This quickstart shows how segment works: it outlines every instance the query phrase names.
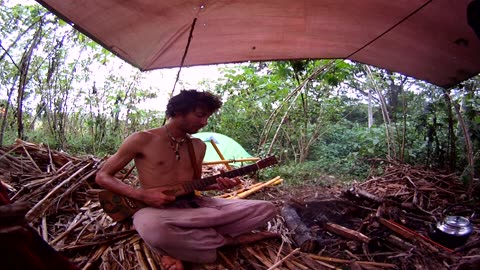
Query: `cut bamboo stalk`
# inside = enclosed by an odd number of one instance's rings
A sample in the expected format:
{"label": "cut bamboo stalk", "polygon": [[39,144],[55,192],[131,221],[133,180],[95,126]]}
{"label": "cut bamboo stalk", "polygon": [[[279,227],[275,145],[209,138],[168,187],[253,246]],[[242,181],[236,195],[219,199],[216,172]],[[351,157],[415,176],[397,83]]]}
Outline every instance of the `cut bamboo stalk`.
{"label": "cut bamboo stalk", "polygon": [[255,187],[264,183],[260,182],[257,182],[247,187],[244,187],[240,189],[236,190],[232,192],[227,193],[216,196],[214,197],[219,198],[226,198],[236,196],[238,194]]}
{"label": "cut bamboo stalk", "polygon": [[19,159],[9,155],[9,153],[12,151],[9,151],[6,153],[2,151],[0,151],[0,153],[5,153],[0,158],[0,160],[4,159],[6,160],[5,163],[7,163],[11,168],[16,170],[19,171],[26,171],[35,170],[30,165],[20,160]]}
{"label": "cut bamboo stalk", "polygon": [[82,270],[86,270],[90,269],[95,262],[99,259],[108,247],[108,245],[103,245],[101,246],[100,246],[92,257],[88,260],[86,264],[82,269]]}
{"label": "cut bamboo stalk", "polygon": [[273,265],[273,263],[268,260],[265,256],[262,256],[258,253],[260,252],[255,251],[252,247],[248,246],[247,248],[246,246],[246,250],[252,255],[256,258],[266,266],[268,267],[272,267]]}
{"label": "cut bamboo stalk", "polygon": [[[342,270],[342,269],[330,264],[323,262],[315,260],[308,256],[301,256],[301,257],[297,259],[300,260],[301,258],[302,263],[310,267],[310,269],[323,269],[325,268],[329,269]],[[319,267],[320,264],[323,267]],[[352,270],[354,269],[349,269]]]}
{"label": "cut bamboo stalk", "polygon": [[412,244],[392,234],[386,238],[384,239],[388,242],[394,245],[399,248],[404,249],[402,250],[407,250],[411,249],[415,247],[416,246]]}
{"label": "cut bamboo stalk", "polygon": [[209,165],[224,164],[228,163],[245,162],[255,162],[261,159],[257,157],[253,157],[255,158],[250,158],[232,159],[225,160],[211,161],[201,163],[204,165]]}
{"label": "cut bamboo stalk", "polygon": [[142,270],[149,270],[149,268],[145,260],[145,258],[143,254],[141,246],[139,242],[140,241],[138,241],[133,244],[134,246],[134,250],[137,258],[137,262],[138,262]]}
{"label": "cut bamboo stalk", "polygon": [[[219,156],[221,160],[225,160],[224,156],[223,155],[216,144],[212,138],[210,141],[215,150]],[[229,171],[233,169],[232,168],[228,163],[224,163],[224,164]]]}
{"label": "cut bamboo stalk", "polygon": [[445,247],[437,243],[432,240],[421,235],[392,221],[384,219],[385,218],[379,218],[379,222],[385,226],[403,237],[411,240],[415,240],[421,243],[431,251],[437,253],[440,251],[435,247],[437,247],[441,248],[449,252],[453,252],[452,250]]}
{"label": "cut bamboo stalk", "polygon": [[289,270],[298,270],[298,267],[296,266],[291,262],[293,260],[288,260],[284,261],[284,263],[285,267]]}
{"label": "cut bamboo stalk", "polygon": [[296,269],[308,270],[310,268],[306,266],[295,260],[293,260],[290,262],[296,266]]}
{"label": "cut bamboo stalk", "polygon": [[42,219],[42,237],[44,240],[44,241],[48,243],[48,229],[47,225],[46,216],[43,216]]}
{"label": "cut bamboo stalk", "polygon": [[[309,254],[307,255],[314,259],[319,261],[339,263],[343,263],[344,264],[353,262],[351,260],[347,260],[329,257],[322,256],[313,254]],[[397,268],[397,266],[393,264],[376,262],[364,261],[356,261],[358,264],[363,265],[368,265],[381,267],[388,268]]]}
{"label": "cut bamboo stalk", "polygon": [[[242,193],[252,189],[261,185],[265,184],[267,182],[258,182],[246,187],[242,188],[229,193],[224,194],[214,197],[223,198],[233,198],[238,195],[242,194]],[[273,186],[281,184],[283,181],[283,179],[279,178],[277,180],[269,184],[268,186]]]}
{"label": "cut bamboo stalk", "polygon": [[157,267],[155,261],[152,256],[152,254],[149,247],[148,247],[143,240],[141,245],[146,258],[149,265],[152,270],[157,270]]}
{"label": "cut bamboo stalk", "polygon": [[86,220],[87,217],[82,217],[82,218],[76,221],[72,222],[66,230],[50,242],[49,243],[50,245],[54,245],[65,237],[72,231],[77,227],[82,224],[83,221]]}
{"label": "cut bamboo stalk", "polygon": [[281,258],[280,259],[280,255],[275,253],[275,251],[271,248],[267,247],[266,250],[266,252],[271,262],[272,260],[273,264],[277,263]]}
{"label": "cut bamboo stalk", "polygon": [[93,170],[91,171],[85,175],[74,184],[64,191],[60,197],[61,198],[68,195],[74,191],[77,190],[80,185],[81,185],[88,179],[97,173],[97,170]]}
{"label": "cut bamboo stalk", "polygon": [[228,267],[228,269],[236,269],[235,265],[225,256],[222,252],[218,251],[218,254],[223,260],[227,265]]}
{"label": "cut bamboo stalk", "polygon": [[[9,156],[10,158],[9,154],[13,152],[19,148],[23,146],[20,145],[18,145],[14,147],[13,148],[6,152],[4,152],[4,153],[1,157],[0,155],[0,160],[6,157],[8,158]],[[3,152],[2,150],[1,152]]]}
{"label": "cut bamboo stalk", "polygon": [[34,166],[37,170],[38,172],[42,173],[43,171],[39,168],[38,164],[34,161],[30,154],[25,147],[25,146],[22,145],[22,147],[25,152],[27,156],[30,160]]}
{"label": "cut bamboo stalk", "polygon": [[47,148],[49,160],[49,164],[48,169],[50,169],[51,168],[54,173],[57,171],[56,167],[53,161],[52,154],[51,150],[48,144],[47,143]]}
{"label": "cut bamboo stalk", "polygon": [[277,268],[280,265],[286,260],[292,256],[300,251],[300,248],[297,248],[295,249],[283,258],[274,264],[269,268],[268,269],[268,270],[272,270]]}
{"label": "cut bamboo stalk", "polygon": [[337,224],[331,223],[326,223],[325,225],[325,229],[338,235],[345,237],[345,238],[354,240],[369,244],[368,243],[372,240],[369,237],[359,232],[342,226]]}
{"label": "cut bamboo stalk", "polygon": [[54,188],[28,212],[26,216],[27,221],[31,222],[38,214],[37,212],[44,210],[45,209],[41,209],[44,203],[45,203],[49,200],[51,196],[57,192],[60,188],[68,183],[84,170],[92,165],[90,163],[77,170],[76,172],[59,184]]}
{"label": "cut bamboo stalk", "polygon": [[251,189],[241,193],[236,196],[232,197],[235,198],[245,198],[250,195],[256,192],[266,186],[268,186],[277,181],[278,180],[280,180],[280,176],[278,176],[262,184]]}
{"label": "cut bamboo stalk", "polygon": [[120,239],[124,238],[129,235],[119,235],[118,237],[114,237],[114,238],[96,242],[93,242],[75,245],[70,245],[59,248],[58,247],[58,251],[62,252],[64,251],[71,250],[75,250],[93,246],[102,245],[107,245],[117,241],[120,241]]}
{"label": "cut bamboo stalk", "polygon": [[324,267],[331,269],[342,269],[340,268],[339,268],[325,262],[316,260],[315,262],[323,266]]}
{"label": "cut bamboo stalk", "polygon": [[282,252],[285,242],[283,239],[283,238],[282,236],[282,241],[279,248],[278,249],[277,253],[276,253],[274,262],[277,262],[279,259],[282,253]]}

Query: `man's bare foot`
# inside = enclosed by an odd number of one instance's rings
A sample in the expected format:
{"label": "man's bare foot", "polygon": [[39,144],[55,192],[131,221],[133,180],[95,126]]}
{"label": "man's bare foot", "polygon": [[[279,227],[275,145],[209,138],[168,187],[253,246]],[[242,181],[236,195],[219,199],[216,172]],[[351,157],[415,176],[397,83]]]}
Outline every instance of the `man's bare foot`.
{"label": "man's bare foot", "polygon": [[161,257],[161,262],[164,270],[185,270],[181,261],[177,259],[167,255],[165,255]]}
{"label": "man's bare foot", "polygon": [[234,245],[249,244],[257,241],[271,238],[280,237],[280,235],[276,233],[268,232],[257,232],[255,233],[246,233],[238,236],[234,238],[227,238],[226,241],[225,245],[230,245],[228,246]]}

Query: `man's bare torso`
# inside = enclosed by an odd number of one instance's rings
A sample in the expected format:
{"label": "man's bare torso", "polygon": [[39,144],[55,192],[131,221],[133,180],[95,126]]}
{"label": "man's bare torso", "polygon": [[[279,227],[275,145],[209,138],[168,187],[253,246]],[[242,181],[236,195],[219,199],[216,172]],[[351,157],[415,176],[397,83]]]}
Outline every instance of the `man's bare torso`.
{"label": "man's bare torso", "polygon": [[[193,177],[194,172],[187,143],[189,142],[185,141],[179,148],[179,153],[180,159],[176,161],[174,146],[171,145],[172,141],[167,135],[163,128],[140,132],[136,134],[138,140],[142,140],[142,147],[139,151],[134,160],[136,165],[141,185],[144,188],[151,188],[161,186],[166,186],[182,182],[194,180]],[[191,138],[192,142],[194,146],[196,158],[196,165],[200,167],[205,151],[205,144],[197,138]]]}

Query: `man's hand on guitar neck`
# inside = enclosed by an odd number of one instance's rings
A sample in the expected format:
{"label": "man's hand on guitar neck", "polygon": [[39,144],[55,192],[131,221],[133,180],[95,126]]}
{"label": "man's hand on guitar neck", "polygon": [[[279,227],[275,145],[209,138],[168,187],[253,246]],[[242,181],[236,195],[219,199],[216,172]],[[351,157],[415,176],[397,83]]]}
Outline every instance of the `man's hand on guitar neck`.
{"label": "man's hand on guitar neck", "polygon": [[173,202],[176,198],[175,196],[169,195],[168,194],[169,188],[167,187],[158,187],[154,188],[144,189],[140,188],[139,193],[141,194],[140,199],[149,206],[156,207],[160,208],[166,204]]}
{"label": "man's hand on guitar neck", "polygon": [[224,190],[232,188],[240,184],[241,182],[239,177],[232,178],[226,177],[219,177],[217,178],[216,179],[217,183],[210,186],[209,185],[209,189]]}

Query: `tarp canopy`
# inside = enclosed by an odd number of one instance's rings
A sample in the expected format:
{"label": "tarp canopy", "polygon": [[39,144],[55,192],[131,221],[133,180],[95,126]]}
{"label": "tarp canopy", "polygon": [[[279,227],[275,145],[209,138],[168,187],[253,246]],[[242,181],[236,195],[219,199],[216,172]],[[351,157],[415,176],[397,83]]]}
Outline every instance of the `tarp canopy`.
{"label": "tarp canopy", "polygon": [[213,140],[220,152],[226,160],[235,159],[248,158],[252,157],[240,144],[233,139],[225,135],[219,133],[209,132],[202,132],[191,135],[200,139],[207,144],[207,148],[205,156],[204,161],[217,161],[221,160],[219,155],[210,141]]}
{"label": "tarp canopy", "polygon": [[103,0],[36,0],[41,4],[126,61],[142,70],[148,70],[181,66],[183,56],[192,33],[187,54],[184,61],[184,66],[253,61],[300,59],[347,59],[376,66],[424,80],[443,87],[449,87],[480,73],[480,40],[467,22],[467,7],[470,2],[479,0],[300,0]]}

